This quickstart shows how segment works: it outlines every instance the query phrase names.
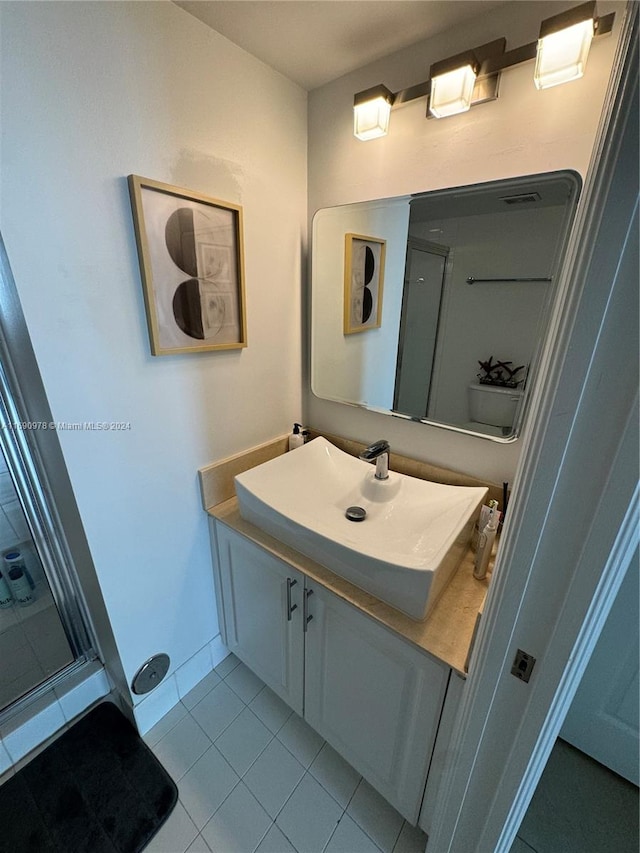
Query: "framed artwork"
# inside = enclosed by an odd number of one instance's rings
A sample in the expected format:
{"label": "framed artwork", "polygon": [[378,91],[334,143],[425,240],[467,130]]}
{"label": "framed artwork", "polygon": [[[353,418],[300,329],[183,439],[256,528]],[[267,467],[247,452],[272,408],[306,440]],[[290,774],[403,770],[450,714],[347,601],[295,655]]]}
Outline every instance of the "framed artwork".
{"label": "framed artwork", "polygon": [[243,259],[242,207],[197,193],[131,174],[128,179],[152,354],[159,355],[241,348],[247,346]]}
{"label": "framed artwork", "polygon": [[382,239],[347,233],[345,237],[344,306],[344,335],[381,327],[383,289],[386,241]]}

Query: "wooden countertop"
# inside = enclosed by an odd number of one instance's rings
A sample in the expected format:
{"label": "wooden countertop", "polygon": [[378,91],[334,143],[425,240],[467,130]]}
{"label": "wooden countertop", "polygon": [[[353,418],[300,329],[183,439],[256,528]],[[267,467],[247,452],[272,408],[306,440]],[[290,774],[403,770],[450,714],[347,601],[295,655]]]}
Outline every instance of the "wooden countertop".
{"label": "wooden countertop", "polygon": [[465,666],[473,638],[478,614],[484,602],[490,578],[480,581],[473,577],[474,552],[469,550],[429,617],[423,622],[416,621],[345,580],[328,569],[275,539],[241,517],[236,497],[208,508],[209,515],[266,549],[363,612],[416,646],[449,666],[462,676],[466,675]]}

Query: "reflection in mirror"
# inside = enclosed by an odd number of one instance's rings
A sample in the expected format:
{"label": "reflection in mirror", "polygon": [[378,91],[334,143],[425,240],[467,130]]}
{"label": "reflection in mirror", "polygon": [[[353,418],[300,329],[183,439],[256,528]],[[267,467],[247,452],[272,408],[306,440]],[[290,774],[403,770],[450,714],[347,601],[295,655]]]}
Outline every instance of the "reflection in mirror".
{"label": "reflection in mirror", "polygon": [[[311,387],[316,396],[468,432],[502,442],[515,440],[523,420],[527,394],[556,293],[555,283],[580,189],[580,176],[569,171],[524,177],[466,187],[340,206],[317,211],[313,224],[312,268]],[[356,335],[344,335],[345,239],[351,232],[386,242],[383,301],[380,310],[380,325]]]}

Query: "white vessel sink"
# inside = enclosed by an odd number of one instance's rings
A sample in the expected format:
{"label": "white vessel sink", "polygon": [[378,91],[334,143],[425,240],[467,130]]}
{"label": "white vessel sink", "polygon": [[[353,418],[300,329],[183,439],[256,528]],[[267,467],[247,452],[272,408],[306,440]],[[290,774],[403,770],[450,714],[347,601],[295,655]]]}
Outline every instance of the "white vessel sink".
{"label": "white vessel sink", "polygon": [[[456,569],[469,543],[471,532],[488,489],[442,485],[390,471],[388,480],[375,480],[375,466],[343,452],[320,436],[305,445],[236,476],[235,485],[241,515],[250,522],[356,585],[418,620],[426,617]],[[344,512],[353,505],[366,509],[366,518],[360,522],[348,521]]]}

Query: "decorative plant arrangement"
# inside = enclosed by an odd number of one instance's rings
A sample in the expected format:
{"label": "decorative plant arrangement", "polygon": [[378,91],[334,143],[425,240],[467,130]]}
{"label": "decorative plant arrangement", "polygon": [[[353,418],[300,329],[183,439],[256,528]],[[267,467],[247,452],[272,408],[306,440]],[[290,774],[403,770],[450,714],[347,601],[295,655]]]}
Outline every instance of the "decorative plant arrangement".
{"label": "decorative plant arrangement", "polygon": [[524,365],[514,368],[512,367],[513,361],[493,361],[493,355],[486,361],[479,361],[481,372],[476,375],[480,384],[511,388],[515,388],[524,381],[524,376],[518,379],[518,374],[525,369]]}

